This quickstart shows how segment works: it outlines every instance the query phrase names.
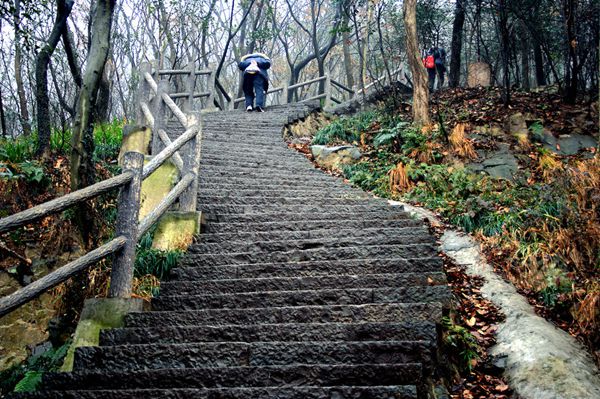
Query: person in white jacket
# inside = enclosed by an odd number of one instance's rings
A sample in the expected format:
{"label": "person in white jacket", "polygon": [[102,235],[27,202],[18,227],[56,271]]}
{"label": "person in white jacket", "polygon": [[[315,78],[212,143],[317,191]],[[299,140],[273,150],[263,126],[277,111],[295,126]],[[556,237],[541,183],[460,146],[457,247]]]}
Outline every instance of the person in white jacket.
{"label": "person in white jacket", "polygon": [[[268,90],[268,75],[267,70],[271,65],[271,61],[268,56],[262,53],[252,53],[242,57],[238,67],[243,73],[243,89],[245,97],[245,101],[246,111],[250,112],[254,110],[260,112],[264,112],[265,97]],[[256,98],[256,106],[253,104]]]}

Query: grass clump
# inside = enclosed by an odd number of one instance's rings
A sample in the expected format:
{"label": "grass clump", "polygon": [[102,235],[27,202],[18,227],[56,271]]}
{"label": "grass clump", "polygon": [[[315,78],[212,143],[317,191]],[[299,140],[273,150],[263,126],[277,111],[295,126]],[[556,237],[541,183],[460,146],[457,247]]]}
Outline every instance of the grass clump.
{"label": "grass clump", "polygon": [[376,112],[371,111],[359,114],[358,116],[352,117],[342,117],[336,120],[324,128],[318,131],[312,141],[312,144],[319,145],[333,144],[341,142],[349,142],[347,143],[359,142],[361,138],[361,134],[369,131],[377,116]]}

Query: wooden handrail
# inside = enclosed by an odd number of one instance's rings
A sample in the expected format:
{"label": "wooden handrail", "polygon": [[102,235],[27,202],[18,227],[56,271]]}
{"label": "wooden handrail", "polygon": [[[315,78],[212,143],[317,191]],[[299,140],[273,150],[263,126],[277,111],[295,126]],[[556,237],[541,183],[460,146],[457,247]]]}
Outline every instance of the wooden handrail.
{"label": "wooden handrail", "polygon": [[125,245],[127,241],[127,237],[119,236],[105,244],[43,277],[7,296],[0,298],[0,317],[5,315],[42,294],[51,288],[67,280],[74,275],[82,271],[95,264],[99,261],[121,250]]}
{"label": "wooden handrail", "polygon": [[331,84],[350,93],[354,93],[354,90],[338,82],[333,79],[331,79]]}
{"label": "wooden handrail", "polygon": [[326,79],[328,77],[324,76],[321,76],[316,78],[289,86],[288,85],[288,90],[290,90],[304,86],[321,81]]}
{"label": "wooden handrail", "polygon": [[0,219],[0,233],[20,227],[45,217],[62,211],[74,205],[99,196],[111,190],[122,186],[130,182],[133,177],[133,173],[127,172],[85,188],[60,197],[13,215]]}

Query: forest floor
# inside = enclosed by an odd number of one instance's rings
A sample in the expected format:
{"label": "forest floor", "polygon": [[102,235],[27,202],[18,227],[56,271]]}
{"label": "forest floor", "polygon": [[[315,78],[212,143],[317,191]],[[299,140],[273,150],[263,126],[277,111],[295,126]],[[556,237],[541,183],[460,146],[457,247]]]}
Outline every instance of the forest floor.
{"label": "forest floor", "polygon": [[[500,88],[477,88],[473,89],[447,89],[434,93],[431,99],[433,125],[417,128],[411,124],[412,110],[410,102],[402,98],[390,98],[368,111],[330,121],[310,138],[295,138],[289,144],[313,160],[311,145],[353,145],[363,153],[360,162],[323,168],[380,197],[405,201],[432,210],[449,226],[471,234],[480,244],[488,261],[502,277],[511,282],[529,301],[537,313],[572,335],[588,348],[596,363],[600,363],[600,156],[598,152],[598,101],[566,105],[552,88],[535,92],[514,92],[510,106],[502,106]],[[445,343],[454,347],[461,377],[454,380],[451,393],[454,398],[503,398],[512,396],[509,386],[501,379],[497,365],[487,357],[486,350],[495,343],[494,333],[503,316],[491,303],[481,298],[479,288],[481,281],[467,276],[461,268],[449,262],[446,270],[456,301],[454,308],[455,316],[446,321]]]}

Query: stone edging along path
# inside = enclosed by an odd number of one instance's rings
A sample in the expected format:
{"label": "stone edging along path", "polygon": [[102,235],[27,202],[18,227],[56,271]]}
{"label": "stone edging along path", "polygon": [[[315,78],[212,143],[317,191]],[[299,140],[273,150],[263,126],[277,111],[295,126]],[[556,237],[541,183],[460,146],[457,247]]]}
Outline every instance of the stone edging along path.
{"label": "stone edging along path", "polygon": [[[570,335],[535,313],[524,297],[517,292],[513,285],[505,281],[495,273],[482,254],[478,243],[470,236],[453,229],[446,229],[441,238],[441,250],[458,264],[466,267],[466,274],[484,277],[485,282],[481,289],[482,296],[491,301],[505,314],[506,319],[498,325],[497,343],[491,350],[491,355],[506,358],[505,376],[515,392],[525,399],[600,399],[600,373],[586,350]],[[390,205],[403,206],[407,212],[419,218],[426,219],[432,224],[441,225],[440,220],[430,211],[398,201],[388,201]]]}

